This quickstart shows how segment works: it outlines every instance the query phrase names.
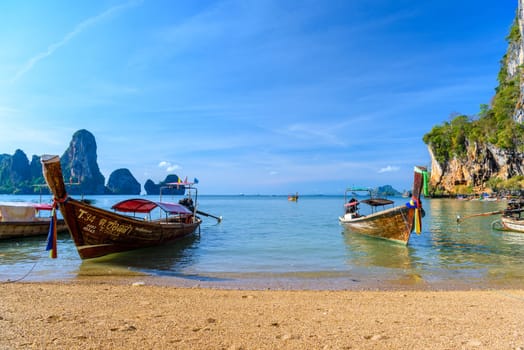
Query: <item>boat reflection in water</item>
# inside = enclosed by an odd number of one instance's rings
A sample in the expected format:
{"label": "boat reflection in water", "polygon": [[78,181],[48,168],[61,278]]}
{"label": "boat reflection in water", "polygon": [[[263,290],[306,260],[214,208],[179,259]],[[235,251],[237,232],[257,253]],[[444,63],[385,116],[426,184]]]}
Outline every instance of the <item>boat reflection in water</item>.
{"label": "boat reflection in water", "polygon": [[370,237],[363,235],[355,235],[349,229],[345,229],[342,233],[344,238],[347,254],[347,265],[352,267],[352,273],[356,274],[355,278],[362,281],[367,285],[375,283],[387,288],[399,288],[419,287],[425,283],[418,266],[419,260],[415,253],[415,248],[390,242],[386,242]]}
{"label": "boat reflection in water", "polygon": [[78,271],[78,276],[118,276],[122,277],[147,275],[160,276],[186,277],[182,271],[193,264],[195,256],[194,252],[201,238],[197,235],[192,235],[168,245],[151,247],[119,253],[92,259],[83,260]]}

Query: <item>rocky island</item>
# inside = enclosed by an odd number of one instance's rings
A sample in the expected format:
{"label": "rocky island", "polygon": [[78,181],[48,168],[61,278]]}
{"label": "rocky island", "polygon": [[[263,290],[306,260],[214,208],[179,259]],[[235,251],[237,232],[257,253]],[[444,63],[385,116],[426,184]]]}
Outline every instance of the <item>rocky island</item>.
{"label": "rocky island", "polygon": [[464,194],[485,191],[496,191],[500,189],[513,190],[524,188],[524,128],[522,124],[524,120],[524,79],[522,79],[524,58],[523,24],[524,9],[523,11],[524,0],[520,0],[517,15],[507,37],[508,49],[502,60],[498,80],[499,85],[495,90],[495,95],[489,105],[482,105],[477,116],[457,115],[449,122],[434,127],[423,139],[427,145],[431,159],[430,191],[434,195]]}
{"label": "rocky island", "polygon": [[[97,145],[94,135],[88,131],[83,129],[74,133],[70,142],[69,146],[61,157],[62,168],[65,181],[69,183],[67,191],[71,194],[84,194],[89,195],[112,194],[137,195],[141,194],[141,185],[128,169],[122,168],[112,172],[106,185],[104,176],[100,171],[97,161]],[[45,184],[42,174],[42,169],[39,156],[33,155],[30,162],[23,150],[17,149],[13,155],[5,154],[0,154],[0,194],[34,194],[41,190],[47,192],[47,187],[41,185]],[[158,194],[160,186],[165,182],[178,182],[178,175],[171,174],[167,176],[165,181],[157,184],[148,179],[144,188],[147,194]],[[178,189],[172,194],[183,194],[183,189]]]}

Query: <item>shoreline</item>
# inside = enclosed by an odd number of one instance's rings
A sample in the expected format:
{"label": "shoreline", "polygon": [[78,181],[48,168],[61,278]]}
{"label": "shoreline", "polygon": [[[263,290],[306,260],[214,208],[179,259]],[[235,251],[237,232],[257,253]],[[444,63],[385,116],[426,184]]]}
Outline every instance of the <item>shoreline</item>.
{"label": "shoreline", "polygon": [[364,276],[362,271],[356,274],[333,272],[327,274],[315,272],[293,273],[259,273],[239,274],[235,273],[219,274],[168,274],[164,275],[152,274],[131,269],[122,266],[93,264],[71,274],[59,275],[39,274],[29,270],[23,275],[0,278],[0,284],[21,283],[38,283],[95,284],[102,283],[121,284],[125,285],[135,283],[164,287],[183,288],[194,288],[255,291],[270,290],[295,291],[445,291],[475,291],[524,289],[524,280],[522,276],[509,273],[501,274],[490,274],[450,279],[433,277],[429,279],[416,273],[395,274],[388,277],[372,275]]}
{"label": "shoreline", "polygon": [[135,284],[161,287],[195,289],[193,288],[248,291],[353,291],[357,292],[376,291],[384,292],[405,291],[435,292],[442,291],[465,291],[516,290],[524,289],[524,283],[519,279],[506,280],[502,278],[490,280],[480,279],[475,283],[468,281],[453,280],[427,281],[416,275],[407,275],[403,278],[386,280],[375,279],[359,280],[346,276],[323,278],[309,278],[282,276],[269,278],[265,276],[246,278],[231,277],[189,276],[159,276],[129,271],[129,273],[118,273],[100,275],[96,274],[87,274],[74,276],[67,278],[40,278],[32,276],[23,276],[17,279],[0,280],[0,284],[79,284],[83,285],[100,284],[126,285]]}
{"label": "shoreline", "polygon": [[524,289],[449,291],[406,290],[381,291],[335,290],[243,290],[155,285],[132,278],[113,281],[103,280],[90,280],[67,282],[21,282],[0,284],[0,326],[2,333],[0,348],[114,349],[253,349],[355,349],[428,348],[437,349],[468,348],[498,348],[515,349],[524,348],[524,330],[521,326],[524,312]]}
{"label": "shoreline", "polygon": [[249,290],[154,285],[154,280],[132,278],[110,279],[104,278],[89,278],[63,282],[17,282],[0,284],[0,328],[2,332],[0,348],[45,348],[68,349],[84,348],[139,349],[304,349],[393,349],[397,348],[468,349],[483,348],[516,349],[524,348],[524,330],[521,325],[524,312],[524,289],[456,290]]}

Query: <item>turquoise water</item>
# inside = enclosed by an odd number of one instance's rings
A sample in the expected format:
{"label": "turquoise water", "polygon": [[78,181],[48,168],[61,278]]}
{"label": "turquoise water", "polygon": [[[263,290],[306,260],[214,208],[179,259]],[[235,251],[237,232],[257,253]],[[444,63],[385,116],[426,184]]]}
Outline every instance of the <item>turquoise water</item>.
{"label": "turquoise water", "polygon": [[[0,281],[41,281],[83,279],[112,279],[121,276],[133,276],[148,283],[227,288],[284,289],[437,289],[503,288],[522,287],[524,283],[524,234],[502,233],[491,229],[491,224],[498,216],[474,217],[457,224],[456,217],[502,209],[506,202],[461,201],[449,199],[429,199],[422,201],[426,214],[421,235],[412,234],[408,247],[347,232],[337,221],[342,212],[343,196],[302,196],[298,202],[289,202],[285,196],[199,196],[199,210],[224,217],[220,225],[213,218],[205,218],[199,234],[169,246],[139,250],[86,261],[80,259],[68,234],[59,235],[57,260],[50,259],[45,251],[45,237],[29,238],[0,242]],[[115,196],[90,196],[96,206],[107,208],[125,197]],[[38,196],[0,196],[0,201],[17,199],[39,201]],[[397,198],[398,204],[403,204],[407,199]]]}

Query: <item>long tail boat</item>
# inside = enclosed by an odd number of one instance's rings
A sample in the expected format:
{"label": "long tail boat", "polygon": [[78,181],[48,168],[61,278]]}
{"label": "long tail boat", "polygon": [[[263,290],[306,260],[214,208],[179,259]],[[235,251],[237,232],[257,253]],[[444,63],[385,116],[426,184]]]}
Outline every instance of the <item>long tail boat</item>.
{"label": "long tail boat", "polygon": [[[339,217],[339,221],[349,230],[353,232],[391,241],[407,244],[414,229],[417,233],[421,232],[422,205],[420,200],[422,189],[427,192],[427,171],[425,167],[416,166],[414,170],[414,180],[411,200],[405,205],[393,207],[386,207],[395,203],[389,199],[373,197],[369,189],[357,188],[348,188],[345,193],[344,205],[345,211],[343,216]],[[349,195],[354,192],[360,192],[365,190],[370,194],[370,198],[360,201],[353,197],[348,199]],[[371,214],[367,215],[361,215],[359,208],[361,203],[371,206]]]}
{"label": "long tail boat", "polygon": [[[54,203],[58,206],[76,246],[78,253],[82,259],[96,258],[104,255],[147,247],[163,245],[178,240],[195,232],[202,221],[196,214],[196,208],[192,211],[181,205],[173,203],[155,202],[144,199],[132,199],[115,204],[112,209],[122,211],[129,214],[121,214],[93,206],[68,196],[63,178],[59,156],[53,155],[43,155],[41,159],[44,177],[54,197]],[[155,208],[159,208],[165,212],[165,217],[153,220],[149,217],[136,216],[136,213],[148,213]]]}
{"label": "long tail boat", "polygon": [[288,201],[297,202],[299,197],[298,192],[297,193],[293,195],[293,194],[288,195]]}
{"label": "long tail boat", "polygon": [[497,230],[524,233],[524,198],[517,198],[509,201],[505,210],[492,213],[497,214],[502,214],[499,220],[492,223],[492,227]]}
{"label": "long tail boat", "polygon": [[[34,236],[43,235],[48,234],[51,216],[47,215],[41,215],[42,211],[47,211],[51,212],[52,208],[52,204],[42,203],[18,202],[0,202],[0,240]],[[57,222],[57,231],[68,231],[64,221],[60,218]]]}

